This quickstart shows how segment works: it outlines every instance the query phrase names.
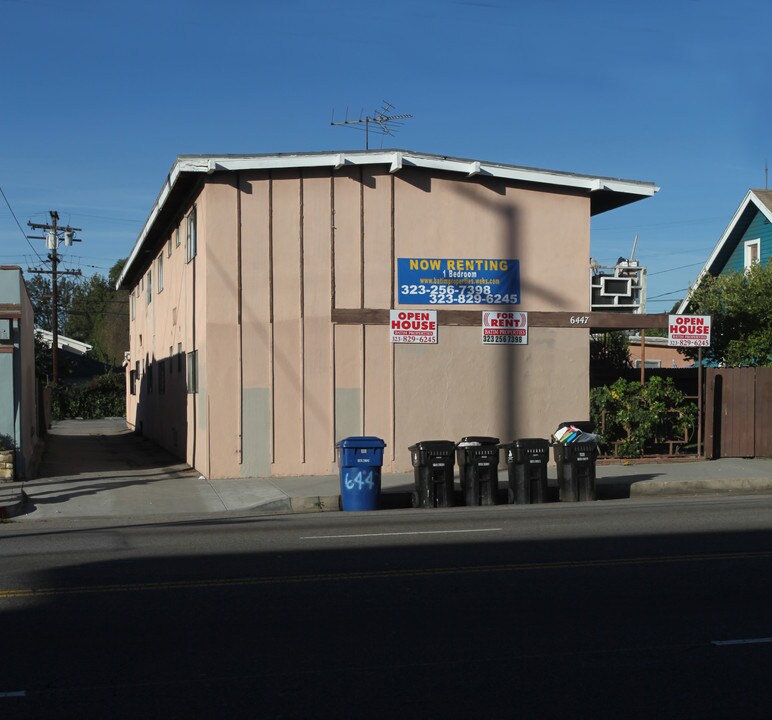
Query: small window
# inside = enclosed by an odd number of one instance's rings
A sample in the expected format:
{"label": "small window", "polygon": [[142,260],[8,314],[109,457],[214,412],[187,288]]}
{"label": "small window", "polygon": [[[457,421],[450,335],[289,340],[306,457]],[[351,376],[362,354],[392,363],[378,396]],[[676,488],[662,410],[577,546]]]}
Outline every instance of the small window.
{"label": "small window", "polygon": [[198,374],[197,351],[194,351],[187,354],[187,393],[198,393]]}
{"label": "small window", "polygon": [[171,235],[167,241],[167,245],[166,252],[167,257],[170,257],[172,253],[172,240]]}
{"label": "small window", "polygon": [[153,390],[153,367],[151,363],[147,363],[147,370],[146,374],[147,378],[147,386],[148,394],[152,394]]}
{"label": "small window", "polygon": [[152,301],[152,269],[146,274],[146,303],[149,305]]}
{"label": "small window", "polygon": [[[650,360],[646,359],[645,362],[645,368],[662,368],[661,360]],[[635,368],[641,368],[641,359],[636,359],[633,364]]]}
{"label": "small window", "polygon": [[183,358],[182,343],[178,343],[177,348],[177,368],[178,372],[182,372]]}
{"label": "small window", "polygon": [[168,355],[169,359],[169,371],[171,375],[173,373],[174,365],[172,358],[173,358],[173,346],[169,346],[169,351]]}
{"label": "small window", "polygon": [[175,231],[175,246],[178,247],[180,246],[181,238],[180,227],[178,226]]}
{"label": "small window", "polygon": [[133,293],[130,297],[130,314],[131,320],[135,320],[136,314],[136,298]]}
{"label": "small window", "polygon": [[157,293],[162,293],[164,286],[164,257],[162,252],[157,259],[157,284],[158,286]]}
{"label": "small window", "polygon": [[756,239],[751,241],[746,241],[744,244],[744,269],[747,271],[754,264],[760,261],[760,239]]}
{"label": "small window", "polygon": [[196,256],[197,252],[197,229],[196,206],[194,205],[187,218],[186,260],[188,262]]}
{"label": "small window", "polygon": [[136,378],[137,380],[136,372],[133,368],[130,372],[130,378],[129,382],[130,386],[130,395],[136,395]]}
{"label": "small window", "polygon": [[165,377],[166,375],[165,360],[160,360],[158,363],[158,391],[159,395],[165,394]]}

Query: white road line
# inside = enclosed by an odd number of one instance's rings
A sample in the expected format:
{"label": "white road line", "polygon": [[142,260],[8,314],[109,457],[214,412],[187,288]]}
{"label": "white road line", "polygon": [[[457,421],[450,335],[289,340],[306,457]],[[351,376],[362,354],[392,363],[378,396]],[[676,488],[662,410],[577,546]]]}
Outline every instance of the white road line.
{"label": "white road line", "polygon": [[716,646],[730,646],[735,645],[758,644],[772,643],[772,637],[768,637],[766,638],[743,639],[719,641],[712,641],[712,644]]}
{"label": "white road line", "polygon": [[26,691],[13,691],[9,692],[0,692],[0,698],[21,697],[26,697]]}
{"label": "white road line", "polygon": [[381,533],[356,534],[316,536],[308,536],[300,537],[299,540],[320,539],[331,539],[352,538],[375,537],[404,536],[421,535],[451,534],[490,532],[502,531],[502,528],[483,528],[481,529],[451,530],[425,531],[393,532]]}

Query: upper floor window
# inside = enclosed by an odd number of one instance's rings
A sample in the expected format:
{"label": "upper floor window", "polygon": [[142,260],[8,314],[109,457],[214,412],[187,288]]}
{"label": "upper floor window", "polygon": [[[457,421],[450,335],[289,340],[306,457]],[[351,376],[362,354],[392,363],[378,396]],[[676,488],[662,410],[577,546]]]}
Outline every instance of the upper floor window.
{"label": "upper floor window", "polygon": [[146,276],[146,301],[149,305],[152,301],[152,266]]}
{"label": "upper floor window", "polygon": [[162,252],[157,259],[157,292],[159,293],[163,291],[164,285],[164,256]]}
{"label": "upper floor window", "polygon": [[167,242],[166,254],[168,258],[169,257],[170,257],[172,253],[172,241],[171,234]]}
{"label": "upper floor window", "polygon": [[133,292],[130,297],[130,314],[131,320],[134,320],[136,315],[136,298]]}
{"label": "upper floor window", "polygon": [[187,218],[187,228],[186,251],[186,261],[189,261],[197,255],[197,227],[196,206],[194,205]]}
{"label": "upper floor window", "polygon": [[759,239],[744,242],[744,269],[747,270],[755,263],[760,262],[760,247],[761,241]]}
{"label": "upper floor window", "polygon": [[180,227],[178,226],[175,231],[175,246],[178,247],[180,246],[181,238]]}

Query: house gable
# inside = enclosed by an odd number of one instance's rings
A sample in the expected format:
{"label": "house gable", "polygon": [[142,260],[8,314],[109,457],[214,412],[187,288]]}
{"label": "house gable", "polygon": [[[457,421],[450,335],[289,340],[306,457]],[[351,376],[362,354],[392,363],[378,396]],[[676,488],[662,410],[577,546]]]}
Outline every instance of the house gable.
{"label": "house gable", "polygon": [[689,309],[689,302],[692,294],[707,275],[715,276],[735,272],[741,272],[745,269],[746,244],[758,240],[758,259],[765,264],[772,255],[772,190],[750,190],[736,212],[727,228],[719,240],[700,273],[690,292],[680,305],[677,311],[678,315],[685,312]]}

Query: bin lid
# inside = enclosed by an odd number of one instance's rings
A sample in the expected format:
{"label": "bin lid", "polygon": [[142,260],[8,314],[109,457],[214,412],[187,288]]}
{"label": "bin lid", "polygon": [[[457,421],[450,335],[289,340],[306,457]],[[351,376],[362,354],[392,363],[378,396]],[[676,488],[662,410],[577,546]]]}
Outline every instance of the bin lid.
{"label": "bin lid", "polygon": [[501,444],[500,447],[507,449],[512,448],[532,449],[535,448],[548,448],[550,444],[548,440],[541,438],[523,438],[512,441],[514,442]]}
{"label": "bin lid", "polygon": [[456,445],[454,441],[442,440],[431,440],[429,441],[420,441],[409,447],[410,451],[418,450],[419,451],[435,451],[452,453]]}
{"label": "bin lid", "polygon": [[480,446],[495,445],[499,445],[499,438],[483,436],[466,436],[461,439],[457,445],[459,447]]}
{"label": "bin lid", "polygon": [[350,436],[339,441],[336,445],[336,447],[343,448],[382,448],[386,447],[385,441],[380,438],[373,436]]}

